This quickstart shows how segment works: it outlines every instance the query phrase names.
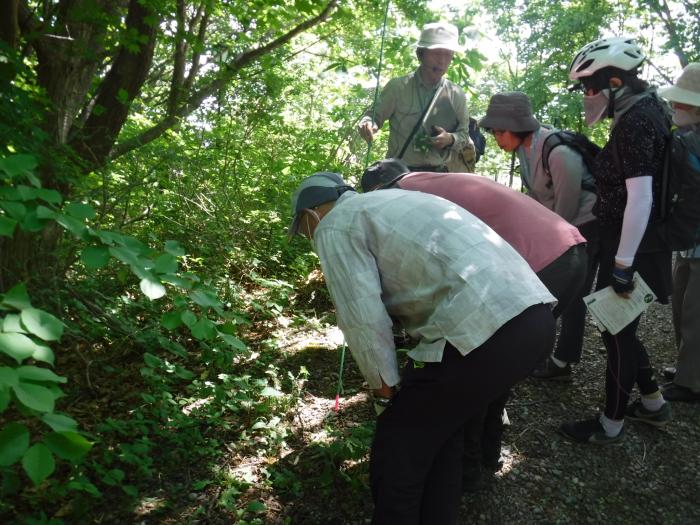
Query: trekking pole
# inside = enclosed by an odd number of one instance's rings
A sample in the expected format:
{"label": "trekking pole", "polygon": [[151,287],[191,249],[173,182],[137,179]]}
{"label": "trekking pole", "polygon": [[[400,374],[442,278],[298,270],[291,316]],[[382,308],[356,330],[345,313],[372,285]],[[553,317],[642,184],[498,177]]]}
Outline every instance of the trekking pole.
{"label": "trekking pole", "polygon": [[344,367],[344,361],[345,357],[346,345],[344,338],[343,343],[340,354],[340,363],[338,377],[338,382],[337,391],[335,399],[334,411],[339,413],[339,405],[340,395],[344,393],[343,381]]}
{"label": "trekking pole", "polygon": [[[387,0],[386,3],[383,24],[382,28],[380,50],[377,78],[372,109],[372,119],[371,123],[373,126],[376,113],[376,108],[380,84],[381,72],[383,61],[383,54],[388,13],[390,2],[390,0]],[[365,170],[369,163],[372,145],[372,139],[368,143],[368,147],[364,167]]]}

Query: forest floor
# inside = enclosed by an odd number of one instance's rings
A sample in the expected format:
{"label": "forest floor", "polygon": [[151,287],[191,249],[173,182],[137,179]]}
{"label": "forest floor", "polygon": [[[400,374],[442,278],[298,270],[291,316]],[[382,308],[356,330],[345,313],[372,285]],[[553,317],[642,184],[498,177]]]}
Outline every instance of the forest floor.
{"label": "forest floor", "polygon": [[[632,524],[643,523],[684,524],[700,523],[700,404],[673,403],[673,420],[661,430],[636,422],[626,422],[626,437],[618,444],[602,446],[574,444],[559,436],[556,428],[564,421],[592,416],[603,406],[604,348],[594,324],[587,325],[582,362],[575,367],[573,383],[565,384],[527,379],[516,387],[507,408],[511,423],[504,438],[502,457],[505,464],[483,491],[463,496],[459,523],[510,524],[601,523]],[[273,486],[282,489],[254,495],[267,503],[266,524],[369,524],[372,504],[367,483],[367,449],[360,449],[361,457],[351,457],[353,449],[369,443],[373,415],[361,378],[348,352],[345,369],[345,390],[338,413],[333,411],[338,371],[338,347],[342,339],[338,330],[329,325],[323,330],[298,329],[279,334],[286,343],[286,366],[293,370],[304,365],[310,372],[303,399],[294,416],[294,433],[287,441],[289,448],[273,468],[282,475]],[[656,371],[676,363],[669,306],[654,304],[645,315],[638,332],[646,345]],[[325,439],[328,448],[318,447]],[[364,430],[355,436],[352,429]],[[349,450],[349,460],[341,453]]]}

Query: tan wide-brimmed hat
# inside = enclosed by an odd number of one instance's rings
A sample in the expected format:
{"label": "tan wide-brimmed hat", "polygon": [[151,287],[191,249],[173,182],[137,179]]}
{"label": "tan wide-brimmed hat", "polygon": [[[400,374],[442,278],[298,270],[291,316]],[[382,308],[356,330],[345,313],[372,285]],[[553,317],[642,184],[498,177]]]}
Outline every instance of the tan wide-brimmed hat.
{"label": "tan wide-brimmed hat", "polygon": [[459,53],[463,50],[459,43],[459,37],[457,28],[452,24],[440,22],[426,24],[423,28],[419,40],[416,45],[417,48],[430,49],[444,49]]}
{"label": "tan wide-brimmed hat", "polygon": [[700,63],[689,63],[684,69],[674,85],[662,87],[658,89],[659,94],[670,101],[700,107]]}

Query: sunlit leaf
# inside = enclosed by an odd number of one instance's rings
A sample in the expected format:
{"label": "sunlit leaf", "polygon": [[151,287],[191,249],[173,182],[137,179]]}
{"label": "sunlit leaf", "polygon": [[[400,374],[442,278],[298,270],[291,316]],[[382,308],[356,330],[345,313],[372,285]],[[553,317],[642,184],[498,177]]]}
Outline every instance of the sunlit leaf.
{"label": "sunlit leaf", "polygon": [[22,310],[21,315],[21,321],[23,325],[29,332],[46,341],[58,341],[62,337],[64,326],[63,322],[51,314],[35,308],[27,308]]}
{"label": "sunlit leaf", "polygon": [[81,460],[89,451],[93,445],[84,437],[76,432],[68,431],[62,431],[60,432],[53,432],[45,436],[43,440],[52,452],[62,459],[73,462]]}
{"label": "sunlit leaf", "polygon": [[24,283],[19,283],[11,288],[4,296],[2,300],[2,305],[12,307],[18,310],[20,310],[31,307],[31,303]]}
{"label": "sunlit leaf", "polygon": [[140,288],[143,293],[151,300],[155,300],[163,297],[166,293],[165,287],[159,282],[155,280],[148,278],[143,278],[140,283]]}
{"label": "sunlit leaf", "polygon": [[53,430],[57,432],[75,432],[77,429],[77,422],[73,419],[64,415],[52,413],[48,413],[43,415],[41,419],[45,423]]}
{"label": "sunlit leaf", "polygon": [[19,401],[25,406],[39,412],[53,412],[55,397],[51,390],[45,387],[28,383],[21,382],[11,388]]}
{"label": "sunlit leaf", "polygon": [[30,338],[25,335],[17,333],[0,333],[0,351],[15,359],[18,363],[34,354],[38,347]]}
{"label": "sunlit leaf", "polygon": [[66,377],[59,376],[52,371],[47,369],[34,366],[21,366],[16,369],[17,376],[23,380],[36,381],[42,381],[56,383],[66,383],[67,381]]}

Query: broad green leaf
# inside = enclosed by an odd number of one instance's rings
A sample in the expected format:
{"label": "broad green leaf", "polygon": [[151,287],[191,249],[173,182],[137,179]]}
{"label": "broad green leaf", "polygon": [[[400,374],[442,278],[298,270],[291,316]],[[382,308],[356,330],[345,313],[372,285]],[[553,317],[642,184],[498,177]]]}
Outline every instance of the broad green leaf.
{"label": "broad green leaf", "polygon": [[143,266],[142,262],[139,258],[137,253],[127,248],[121,247],[109,247],[109,253],[113,256],[126,264],[141,267]]}
{"label": "broad green leaf", "polygon": [[19,310],[27,308],[31,308],[30,300],[24,283],[19,283],[10,289],[4,296],[1,303],[5,306],[9,306]]}
{"label": "broad green leaf", "polygon": [[0,169],[12,178],[13,178],[19,175],[23,175],[35,169],[38,165],[38,161],[33,155],[23,154],[17,154],[1,159],[0,160]]}
{"label": "broad green leaf", "polygon": [[77,422],[73,419],[64,415],[53,413],[43,414],[41,419],[45,423],[53,430],[56,432],[76,432],[78,427]]}
{"label": "broad green leaf", "polygon": [[53,473],[55,469],[55,461],[49,449],[41,443],[37,443],[30,448],[24,455],[22,459],[22,464],[25,471],[35,485],[38,485]]}
{"label": "broad green leaf", "polygon": [[176,355],[180,357],[187,357],[187,351],[184,346],[179,343],[175,341],[172,341],[162,336],[158,336],[158,341],[161,347]]}
{"label": "broad green leaf", "polygon": [[39,381],[57,383],[66,383],[67,381],[66,377],[59,376],[52,371],[47,369],[34,366],[21,366],[16,369],[16,373],[20,379],[31,381]]}
{"label": "broad green leaf", "polygon": [[38,347],[30,338],[22,334],[16,333],[0,333],[0,351],[3,352],[13,358],[19,363],[34,354]]}
{"label": "broad green leaf", "polygon": [[157,368],[161,366],[163,362],[162,359],[150,353],[146,352],[143,357],[144,361],[146,365],[152,368]]}
{"label": "broad green leaf", "polygon": [[178,241],[170,240],[165,242],[165,251],[172,255],[177,257],[185,255],[185,250],[181,246]]}
{"label": "broad green leaf", "polygon": [[173,330],[179,327],[182,323],[181,312],[177,311],[165,312],[161,317],[161,325],[165,328],[169,330]]}
{"label": "broad green leaf", "polygon": [[87,227],[82,220],[79,220],[71,216],[60,213],[56,213],[54,219],[57,222],[67,230],[80,239],[85,239],[87,232]]}
{"label": "broad green leaf", "polygon": [[122,243],[123,235],[116,233],[108,231],[96,231],[97,236],[102,242],[111,246],[118,243]]}
{"label": "broad green leaf", "polygon": [[178,262],[176,258],[170,254],[166,253],[159,256],[155,261],[155,265],[154,269],[157,273],[164,274],[169,273],[173,273],[177,272],[178,268]]}
{"label": "broad green leaf", "polygon": [[262,502],[256,500],[251,502],[247,505],[247,510],[248,512],[257,513],[262,513],[267,511],[267,509],[266,505]]}
{"label": "broad green leaf", "polygon": [[19,200],[23,200],[19,192],[17,187],[0,187],[0,198],[7,200],[13,200],[17,201]]}
{"label": "broad green leaf", "polygon": [[115,486],[119,484],[124,480],[125,474],[122,470],[118,469],[110,469],[102,478],[103,482],[108,485]]}
{"label": "broad green leaf", "polygon": [[219,331],[218,336],[229,346],[236,349],[245,351],[246,347],[245,343],[238,338],[232,335]]}
{"label": "broad green leaf", "polygon": [[93,207],[87,204],[83,203],[70,203],[64,207],[64,211],[69,215],[77,219],[92,219],[95,217],[96,213]]}
{"label": "broad green leaf", "polygon": [[0,236],[11,237],[14,235],[14,231],[17,225],[17,221],[13,219],[3,216],[5,215],[0,215]]}
{"label": "broad green leaf", "polygon": [[63,333],[64,325],[60,320],[51,314],[35,308],[22,309],[21,316],[21,321],[25,328],[31,333],[45,341],[59,341]]}
{"label": "broad green leaf", "polygon": [[58,213],[42,205],[38,205],[36,209],[36,215],[41,219],[53,219],[57,217]]}
{"label": "broad green leaf", "polygon": [[51,451],[61,458],[72,462],[76,462],[82,459],[89,451],[93,447],[91,443],[81,435],[75,432],[69,432],[63,431],[61,432],[53,432],[47,435],[43,439],[44,443],[49,447]]}
{"label": "broad green leaf", "polygon": [[181,314],[181,318],[184,324],[190,328],[197,322],[197,317],[192,311],[188,310]]}
{"label": "broad green leaf", "polygon": [[29,232],[37,232],[43,230],[46,226],[46,220],[39,217],[35,209],[26,214],[20,222],[19,226],[23,230]]}
{"label": "broad green leaf", "polygon": [[40,188],[35,189],[31,188],[34,192],[34,198],[40,199],[51,204],[61,204],[63,199],[60,193],[55,190]]}
{"label": "broad green leaf", "polygon": [[42,345],[37,345],[36,351],[32,354],[32,358],[37,361],[44,362],[49,364],[53,366],[55,362],[55,357],[53,351],[48,346]]}
{"label": "broad green leaf", "polygon": [[199,340],[210,340],[214,338],[216,334],[216,329],[214,323],[208,319],[202,316],[195,324],[190,327],[191,332],[194,337]]}
{"label": "broad green leaf", "polygon": [[194,285],[192,281],[178,276],[173,274],[163,274],[159,276],[162,281],[169,283],[184,289],[191,289]]}
{"label": "broad green leaf", "polygon": [[4,319],[2,323],[2,332],[6,332],[27,333],[25,329],[22,327],[19,314],[7,314]]}
{"label": "broad green leaf", "polygon": [[0,413],[5,411],[9,405],[11,398],[10,391],[10,387],[4,387],[0,386]]}
{"label": "broad green leaf", "polygon": [[205,308],[221,308],[221,303],[218,299],[215,294],[206,290],[198,289],[190,292],[189,295],[192,300],[197,304]]}
{"label": "broad green leaf", "polygon": [[163,297],[166,293],[165,287],[159,282],[155,280],[147,278],[143,278],[140,283],[140,288],[143,293],[151,300],[155,300]]}
{"label": "broad green leaf", "polygon": [[9,387],[17,385],[19,382],[19,377],[16,369],[8,367],[0,367],[0,387]]}
{"label": "broad green leaf", "polygon": [[17,220],[21,220],[25,216],[27,212],[27,208],[23,204],[19,202],[5,201],[0,201],[0,207],[11,217]]}
{"label": "broad green leaf", "polygon": [[7,423],[0,432],[0,466],[9,466],[19,461],[28,449],[30,440],[30,435],[28,429],[23,425],[16,423]]}
{"label": "broad green leaf", "polygon": [[180,366],[176,365],[175,368],[175,375],[182,379],[186,380],[190,380],[194,379],[195,375],[195,374],[188,370]]}
{"label": "broad green leaf", "polygon": [[45,413],[49,412],[53,412],[55,397],[51,390],[43,386],[36,385],[29,383],[19,382],[21,383],[11,388],[18,400],[25,406],[36,411]]}
{"label": "broad green leaf", "polygon": [[108,263],[111,256],[108,248],[104,246],[87,246],[81,253],[80,257],[82,261],[88,269],[98,269],[103,267]]}

